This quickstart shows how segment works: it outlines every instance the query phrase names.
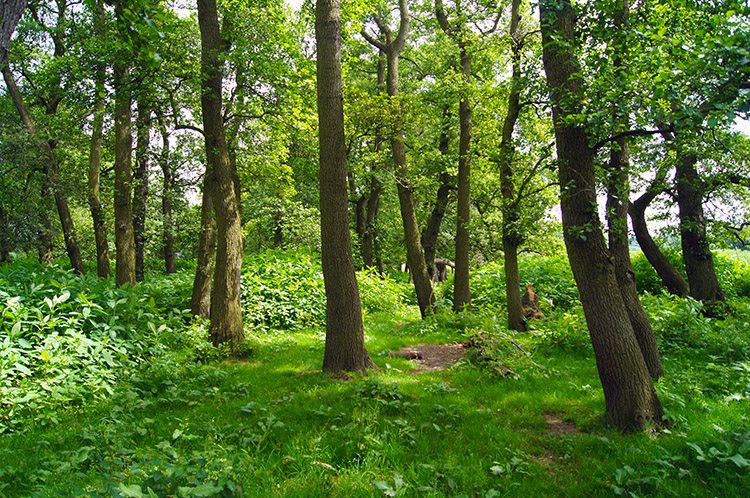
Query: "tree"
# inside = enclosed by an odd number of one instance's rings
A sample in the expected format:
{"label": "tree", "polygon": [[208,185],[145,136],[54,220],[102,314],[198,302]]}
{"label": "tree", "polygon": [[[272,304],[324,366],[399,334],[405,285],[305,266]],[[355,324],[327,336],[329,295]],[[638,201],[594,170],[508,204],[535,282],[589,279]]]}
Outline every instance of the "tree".
{"label": "tree", "polygon": [[457,185],[457,224],[455,240],[455,253],[454,300],[453,305],[454,311],[463,311],[470,307],[471,298],[469,276],[469,262],[470,236],[468,227],[470,223],[471,211],[471,159],[470,150],[472,134],[472,110],[469,88],[471,84],[472,73],[471,68],[472,60],[469,50],[471,43],[470,35],[462,19],[466,16],[459,1],[456,5],[456,22],[451,24],[445,12],[442,0],[435,0],[435,11],[438,22],[442,30],[458,44],[459,54],[459,64],[464,86],[459,104],[460,139],[459,144],[459,155]]}
{"label": "tree", "polygon": [[580,112],[583,95],[583,84],[577,58],[574,51],[576,15],[569,0],[544,0],[540,4],[544,67],[551,92],[559,170],[564,237],[570,263],[577,285],[588,327],[604,392],[607,417],[618,428],[626,430],[639,430],[651,421],[661,421],[662,409],[646,364],[633,330],[615,275],[613,262],[599,225],[594,164],[594,152],[587,130],[575,120],[576,113]]}
{"label": "tree", "polygon": [[408,4],[408,0],[399,0],[400,21],[398,31],[395,33],[380,14],[374,14],[374,19],[380,31],[382,38],[375,38],[363,29],[362,34],[368,42],[386,54],[387,66],[386,86],[388,95],[393,100],[395,128],[391,135],[391,150],[395,168],[398,194],[407,252],[407,262],[413,278],[418,304],[423,317],[433,312],[435,299],[420,240],[420,235],[409,178],[405,141],[401,119],[402,109],[398,101],[399,89],[399,56],[404,46],[409,28],[410,18]]}
{"label": "tree", "polygon": [[[614,259],[616,279],[636,338],[651,376],[655,380],[663,375],[661,360],[652,326],[638,296],[634,271],[630,257],[628,222],[628,212],[630,189],[630,168],[629,145],[627,137],[621,136],[611,144],[607,183],[607,212],[609,247]],[[615,35],[613,41],[615,53],[613,60],[614,73],[617,81],[624,81],[625,62],[628,52],[626,33],[630,11],[630,0],[619,0],[613,15]],[[629,128],[628,117],[616,107],[616,103],[612,103],[614,122],[625,129]]]}
{"label": "tree", "polygon": [[228,343],[234,352],[244,337],[240,293],[240,284],[243,249],[239,207],[223,119],[222,104],[222,40],[220,34],[216,0],[198,0],[198,17],[201,35],[201,65],[202,87],[201,105],[208,166],[206,173],[216,217],[216,231],[217,247],[212,296],[210,334],[214,345]]}
{"label": "tree", "polygon": [[2,65],[2,72],[8,91],[19,114],[33,141],[38,149],[41,156],[48,187],[54,198],[63,230],[68,256],[72,267],[76,273],[85,273],[83,263],[74,228],[66,195],[63,191],[62,183],[56,158],[50,143],[42,137],[17,85],[14,76],[9,67],[6,60]]}
{"label": "tree", "polygon": [[137,283],[143,281],[145,277],[144,261],[145,255],[147,205],[149,190],[149,156],[151,120],[151,103],[147,94],[148,88],[141,88],[137,101],[135,168],[133,174],[133,223],[135,250],[135,274]]}
{"label": "tree", "polygon": [[320,153],[320,192],[322,264],[326,294],[326,340],[323,367],[325,371],[335,372],[344,370],[362,372],[371,363],[365,349],[361,306],[352,253],[349,226],[347,177],[343,114],[343,87],[341,71],[341,17],[339,0],[317,0],[316,8],[317,83]]}

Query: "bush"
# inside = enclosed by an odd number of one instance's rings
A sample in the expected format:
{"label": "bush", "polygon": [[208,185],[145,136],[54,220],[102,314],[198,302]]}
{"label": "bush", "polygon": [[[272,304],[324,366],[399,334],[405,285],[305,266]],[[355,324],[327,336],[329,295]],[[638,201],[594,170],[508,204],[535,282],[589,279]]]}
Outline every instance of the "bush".
{"label": "bush", "polygon": [[[522,289],[529,284],[533,285],[536,292],[540,299],[543,311],[549,312],[553,309],[568,310],[578,302],[578,292],[566,255],[559,255],[545,258],[529,256],[522,257],[519,262],[520,279]],[[472,274],[472,305],[477,308],[505,308],[506,302],[504,264],[495,262],[491,262],[475,270]]]}
{"label": "bush", "polygon": [[165,307],[149,294],[149,286],[137,286],[131,289],[117,288],[113,281],[89,276],[79,276],[55,266],[42,267],[31,259],[0,268],[0,368],[0,432],[12,428],[22,411],[30,411],[40,423],[45,423],[49,407],[79,400],[98,392],[107,391],[126,368],[135,367],[148,357],[163,352],[161,341],[183,325],[183,310]]}

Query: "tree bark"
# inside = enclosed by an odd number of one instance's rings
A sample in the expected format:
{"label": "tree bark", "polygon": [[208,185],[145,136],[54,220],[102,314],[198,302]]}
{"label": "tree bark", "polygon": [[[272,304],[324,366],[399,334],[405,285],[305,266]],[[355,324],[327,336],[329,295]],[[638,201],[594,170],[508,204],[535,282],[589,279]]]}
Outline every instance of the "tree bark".
{"label": "tree bark", "polygon": [[[630,193],[629,182],[629,145],[626,137],[621,137],[614,142],[610,154],[607,190],[607,212],[609,249],[614,258],[616,279],[635,335],[651,377],[655,380],[663,376],[661,360],[652,326],[638,296],[634,271],[630,257],[628,230],[628,201]],[[615,73],[618,78],[623,72],[623,56],[627,56],[627,49],[624,32],[629,16],[629,0],[620,0],[620,4],[614,15],[615,40],[614,44],[621,47],[614,59]],[[616,124],[628,128],[628,116],[616,110],[612,114]]]}
{"label": "tree bark", "polygon": [[644,255],[656,272],[670,293],[683,298],[689,294],[689,286],[686,280],[661,251],[649,232],[645,214],[646,209],[650,203],[661,191],[657,189],[649,189],[640,197],[629,205],[629,213],[636,239]]}
{"label": "tree bark", "polygon": [[[400,209],[404,231],[408,266],[411,271],[421,315],[424,317],[434,312],[434,303],[435,299],[420,240],[420,233],[412,193],[412,188],[409,184],[409,176],[404,139],[401,108],[400,103],[396,110],[395,129],[391,138],[391,147],[393,160],[396,170],[396,179]],[[389,96],[396,102],[399,94],[399,55],[404,45],[409,28],[410,18],[407,0],[399,0],[400,23],[398,32],[395,37],[387,24],[377,15],[375,19],[381,32],[385,36],[385,41],[377,40],[364,33],[369,42],[386,53],[387,67],[386,87]]]}
{"label": "tree bark", "polygon": [[95,81],[95,90],[92,129],[89,154],[87,193],[87,198],[92,218],[95,237],[97,260],[97,275],[102,278],[108,278],[110,274],[110,262],[106,223],[100,195],[100,178],[105,100],[104,96],[105,70],[101,66],[96,68]]}
{"label": "tree bark", "polygon": [[321,253],[327,306],[326,317],[326,337],[323,370],[328,372],[349,371],[364,372],[370,361],[365,349],[361,305],[352,252],[349,228],[348,195],[343,113],[343,87],[341,69],[341,21],[340,0],[317,0],[316,7],[317,86],[318,115],[319,119],[320,167]]}
{"label": "tree bark", "polygon": [[443,219],[450,201],[450,192],[456,189],[453,183],[451,176],[446,172],[442,172],[440,176],[440,182],[435,203],[426,224],[421,237],[421,242],[423,247],[425,262],[427,266],[428,274],[433,281],[437,281],[437,274],[435,271],[435,261],[437,249],[437,243]]}
{"label": "tree bark", "polygon": [[15,30],[22,16],[27,3],[27,0],[7,0],[0,3],[0,67],[4,64],[6,58],[11,36]]}
{"label": "tree bark", "polygon": [[173,221],[173,212],[174,182],[175,182],[174,173],[170,165],[170,154],[169,133],[166,128],[163,117],[157,109],[156,115],[162,140],[162,146],[159,157],[159,163],[163,178],[162,195],[162,206],[163,228],[162,234],[163,254],[166,274],[171,274],[176,273],[176,266],[173,235],[174,222]]}
{"label": "tree bark", "polygon": [[134,230],[132,212],[132,144],[131,121],[131,106],[130,71],[124,61],[118,60],[114,67],[115,111],[115,160],[114,171],[115,175],[114,198],[116,259],[116,285],[120,286],[127,285],[133,286],[136,282],[135,267],[136,269]]}
{"label": "tree bark", "polygon": [[520,21],[520,0],[513,0],[511,7],[511,16],[509,32],[511,40],[511,61],[512,67],[510,92],[508,98],[508,109],[503,122],[500,149],[500,174],[503,218],[502,233],[506,295],[509,328],[519,331],[526,331],[526,322],[523,309],[518,260],[518,248],[523,241],[524,237],[519,226],[518,205],[515,192],[512,163],[514,150],[513,143],[513,135],[516,123],[520,114],[521,70],[521,42],[518,29]]}
{"label": "tree bark", "polygon": [[216,216],[217,247],[211,307],[210,335],[215,345],[229,343],[234,352],[244,337],[240,297],[241,269],[243,254],[242,234],[240,220],[239,204],[231,167],[222,111],[222,63],[221,57],[222,43],[220,35],[216,0],[198,0],[198,16],[201,38],[202,111],[207,160],[210,166],[207,171],[208,179]]}
{"label": "tree bark", "polygon": [[[455,243],[454,297],[453,308],[456,312],[467,310],[470,306],[471,300],[469,271],[470,243],[470,234],[468,229],[471,215],[471,159],[470,150],[472,134],[472,109],[469,94],[469,88],[472,76],[471,67],[472,60],[469,51],[470,42],[464,25],[452,26],[446,16],[442,0],[435,0],[435,8],[437,20],[443,31],[457,43],[460,54],[460,64],[463,83],[466,87],[461,92],[462,96],[459,102],[459,119],[460,127],[457,190],[457,221]],[[462,14],[459,2],[457,5],[457,14],[460,18]]]}
{"label": "tree bark", "polygon": [[575,36],[575,14],[569,0],[543,0],[540,4],[544,66],[551,92],[559,170],[564,237],[572,270],[577,284],[596,358],[596,362],[604,393],[607,417],[617,427],[624,430],[640,430],[651,420],[661,421],[662,409],[630,321],[616,280],[612,258],[606,246],[598,217],[594,161],[594,153],[585,129],[565,119],[580,108],[583,92],[578,63],[574,54]]}
{"label": "tree bark", "polygon": [[136,166],[133,173],[133,222],[136,266],[135,270],[137,283],[143,281],[145,277],[144,260],[145,255],[147,203],[149,191],[148,178],[151,110],[150,105],[145,94],[138,97],[136,127],[137,131],[136,146]]}
{"label": "tree bark", "polygon": [[210,191],[210,170],[205,171],[202,197],[201,214],[201,228],[197,258],[197,266],[192,290],[191,305],[191,315],[205,319],[210,318],[211,304],[212,279],[214,267],[214,260],[216,249],[216,225],[212,197]]}
{"label": "tree bark", "polygon": [[67,254],[74,272],[81,274],[85,272],[79,247],[76,239],[74,226],[69,207],[63,188],[55,155],[48,141],[40,136],[39,131],[15,81],[14,77],[6,61],[2,66],[2,72],[8,91],[21,119],[40,153],[43,164],[45,176],[55,202],[61,223]]}
{"label": "tree bark", "polygon": [[697,155],[693,152],[680,149],[681,144],[677,144],[678,148],[676,172],[675,177],[679,210],[681,245],[690,291],[690,296],[705,303],[707,307],[707,312],[711,313],[717,303],[725,301],[725,295],[718,281],[706,231],[706,223],[703,206],[704,199],[703,184],[696,167],[697,163]]}

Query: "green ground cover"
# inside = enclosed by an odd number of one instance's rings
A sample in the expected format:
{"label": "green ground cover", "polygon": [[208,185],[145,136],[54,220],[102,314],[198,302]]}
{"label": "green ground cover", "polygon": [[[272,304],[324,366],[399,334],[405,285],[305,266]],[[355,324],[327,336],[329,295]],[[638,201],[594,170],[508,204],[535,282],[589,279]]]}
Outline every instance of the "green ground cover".
{"label": "green ground cover", "polygon": [[[524,270],[542,298],[546,318],[527,333],[512,333],[504,328],[503,287],[495,284],[503,268],[488,266],[476,272],[477,312],[456,317],[444,311],[425,321],[419,321],[408,284],[367,273],[360,274],[368,350],[379,369],[366,376],[333,376],[320,372],[324,347],[318,266],[306,255],[271,253],[249,260],[244,282],[247,340],[242,358],[230,359],[207,343],[205,324],[187,324],[183,311],[189,298],[190,274],[156,278],[129,291],[115,289],[110,282],[75,277],[59,268],[45,269],[26,263],[0,269],[0,496],[139,496],[358,497],[645,496],[750,497],[750,423],[750,302],[742,289],[747,262],[728,258],[733,280],[722,281],[732,299],[734,314],[721,321],[702,317],[699,303],[657,293],[643,295],[660,343],[666,375],[657,385],[670,425],[640,434],[622,434],[605,425],[603,398],[583,317],[563,259],[524,262]],[[387,355],[403,346],[471,341],[482,346],[446,370],[415,373],[415,361]],[[438,289],[447,306],[450,292]]]}

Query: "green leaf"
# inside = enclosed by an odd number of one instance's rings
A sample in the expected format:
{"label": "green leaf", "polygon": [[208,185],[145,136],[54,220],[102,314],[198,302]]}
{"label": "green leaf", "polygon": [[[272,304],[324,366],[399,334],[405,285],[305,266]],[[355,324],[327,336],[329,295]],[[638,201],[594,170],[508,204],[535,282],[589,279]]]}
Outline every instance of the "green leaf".
{"label": "green leaf", "polygon": [[739,468],[745,468],[749,466],[750,466],[750,462],[742,455],[739,453],[725,459],[726,460],[732,461]]}
{"label": "green leaf", "polygon": [[21,326],[21,322],[19,321],[14,324],[11,329],[10,336],[12,337],[16,335],[20,332]]}
{"label": "green leaf", "polygon": [[122,495],[126,497],[135,498],[145,498],[145,496],[140,485],[134,484],[129,486],[122,483],[118,488]]}

